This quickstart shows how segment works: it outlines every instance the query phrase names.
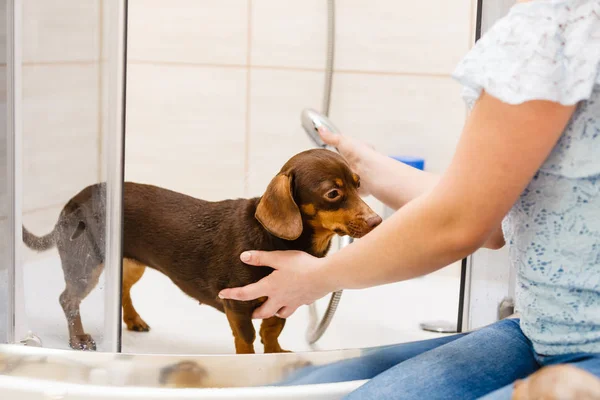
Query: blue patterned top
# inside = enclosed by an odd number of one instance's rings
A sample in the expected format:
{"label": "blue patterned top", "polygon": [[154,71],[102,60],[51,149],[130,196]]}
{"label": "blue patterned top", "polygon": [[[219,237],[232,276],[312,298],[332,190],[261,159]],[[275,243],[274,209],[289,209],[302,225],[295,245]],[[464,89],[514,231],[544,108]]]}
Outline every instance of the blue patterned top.
{"label": "blue patterned top", "polygon": [[576,111],[555,147],[503,222],[503,230],[509,248],[510,260],[517,271],[516,309],[521,313],[521,326],[539,354],[551,355],[581,352],[600,352],[600,0],[537,0],[517,4],[483,36],[458,66],[453,75],[464,86],[463,95],[469,106],[474,104],[482,90],[509,104],[517,104],[530,100],[548,100],[567,105],[577,104]]}

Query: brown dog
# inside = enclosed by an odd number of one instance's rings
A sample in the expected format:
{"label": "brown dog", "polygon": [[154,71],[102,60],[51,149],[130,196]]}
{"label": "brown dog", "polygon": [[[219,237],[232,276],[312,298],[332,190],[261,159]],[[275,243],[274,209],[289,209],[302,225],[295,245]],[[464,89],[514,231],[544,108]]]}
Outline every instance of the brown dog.
{"label": "brown dog", "polygon": [[[246,302],[218,299],[218,293],[225,288],[243,286],[257,281],[271,273],[273,269],[250,267],[238,260],[244,250],[301,250],[318,257],[326,256],[334,233],[359,238],[381,223],[381,219],[358,195],[360,181],[340,155],[327,150],[319,149],[302,152],[290,159],[268,186],[263,196],[259,198],[208,202],[158,187],[127,182],[124,186],[124,225],[122,301],[124,322],[129,330],[148,331],[149,327],[133,307],[130,292],[131,288],[142,276],[147,265],[166,275],[186,294],[225,313],[233,333],[237,353],[254,353],[255,330],[251,318],[252,313],[265,299]],[[66,204],[53,231],[38,238],[23,228],[23,241],[30,248],[41,252],[57,245],[67,286],[60,296],[60,303],[67,318],[71,347],[75,349],[95,350],[95,342],[83,329],[80,316],[80,303],[96,285],[103,269],[105,226],[105,184],[95,184],[84,189]],[[262,321],[260,334],[266,353],[283,352],[277,340],[285,324],[285,319],[273,317]]]}

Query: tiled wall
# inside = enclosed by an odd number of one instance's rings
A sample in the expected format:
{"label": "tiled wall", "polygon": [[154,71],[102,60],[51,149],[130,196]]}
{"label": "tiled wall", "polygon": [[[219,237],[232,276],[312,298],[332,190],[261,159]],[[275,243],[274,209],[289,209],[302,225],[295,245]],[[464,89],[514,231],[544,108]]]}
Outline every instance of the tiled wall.
{"label": "tiled wall", "polygon": [[[260,195],[270,179],[290,156],[312,146],[299,124],[300,111],[305,107],[320,108],[323,92],[326,42],[327,1],[317,0],[130,0],[129,52],[126,166],[126,179],[156,184],[207,199]],[[472,44],[472,0],[419,2],[404,0],[337,0],[336,5],[336,25],[335,70],[330,118],[346,133],[369,141],[385,154],[408,154],[426,157],[428,170],[440,172],[448,165],[465,117],[465,108],[459,96],[459,87],[448,77],[456,63]]]}
{"label": "tiled wall", "polygon": [[[65,202],[84,187],[98,181],[100,161],[100,75],[99,58],[100,46],[101,0],[23,0],[22,53],[22,96],[23,196],[24,224],[35,233],[44,234],[52,229]],[[26,252],[27,260],[36,257],[30,252]]]}
{"label": "tiled wall", "polygon": [[[300,111],[305,107],[320,108],[323,92],[326,38],[326,0],[129,0],[129,53],[127,103],[126,179],[151,183],[207,199],[260,195],[269,181],[289,157],[312,146],[299,124]],[[406,154],[426,157],[428,170],[440,172],[448,165],[465,117],[465,108],[459,96],[459,88],[448,75],[472,43],[474,1],[336,0],[336,58],[330,118],[347,134],[362,138],[386,154]],[[23,71],[24,221],[36,234],[50,231],[63,204],[82,187],[99,180],[102,151],[102,97],[101,66],[103,0],[23,0]],[[381,213],[383,207],[370,200]]]}
{"label": "tiled wall", "polygon": [[[127,114],[126,179],[154,184],[210,200],[242,196],[258,196],[289,157],[313,145],[300,127],[300,112],[305,107],[321,109],[326,58],[327,1],[321,0],[129,0],[129,55]],[[475,1],[336,0],[335,68],[330,117],[345,134],[361,138],[388,155],[411,155],[425,157],[427,170],[442,172],[449,163],[467,113],[459,94],[460,88],[449,76],[455,65],[471,46],[473,39]],[[384,213],[383,205],[371,198],[369,202],[377,212]],[[439,273],[458,274],[457,264]]]}

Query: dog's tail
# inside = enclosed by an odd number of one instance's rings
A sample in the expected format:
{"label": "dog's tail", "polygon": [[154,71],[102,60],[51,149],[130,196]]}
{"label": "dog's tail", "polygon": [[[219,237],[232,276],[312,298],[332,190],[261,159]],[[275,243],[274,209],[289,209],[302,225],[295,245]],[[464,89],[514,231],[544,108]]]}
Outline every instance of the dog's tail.
{"label": "dog's tail", "polygon": [[30,232],[23,226],[22,229],[23,242],[25,243],[27,247],[31,249],[39,252],[47,250],[55,246],[56,244],[56,229],[49,233],[41,237],[36,236]]}

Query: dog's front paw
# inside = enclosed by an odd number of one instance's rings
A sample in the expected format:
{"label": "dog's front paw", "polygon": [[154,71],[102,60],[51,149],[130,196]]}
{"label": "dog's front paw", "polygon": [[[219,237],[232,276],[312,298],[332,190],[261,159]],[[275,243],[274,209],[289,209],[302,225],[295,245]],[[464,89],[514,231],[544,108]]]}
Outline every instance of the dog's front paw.
{"label": "dog's front paw", "polygon": [[292,351],[280,348],[278,352],[281,353],[293,353]]}
{"label": "dog's front paw", "polygon": [[133,320],[125,321],[127,326],[127,329],[131,331],[142,332],[147,332],[150,330],[150,326],[140,317],[138,316]]}
{"label": "dog's front paw", "polygon": [[69,344],[71,348],[75,350],[94,351],[96,350],[96,344],[92,337],[86,333],[82,335],[77,335],[70,338]]}
{"label": "dog's front paw", "polygon": [[283,349],[278,345],[276,346],[265,346],[264,353],[292,353],[292,351],[287,350]]}

